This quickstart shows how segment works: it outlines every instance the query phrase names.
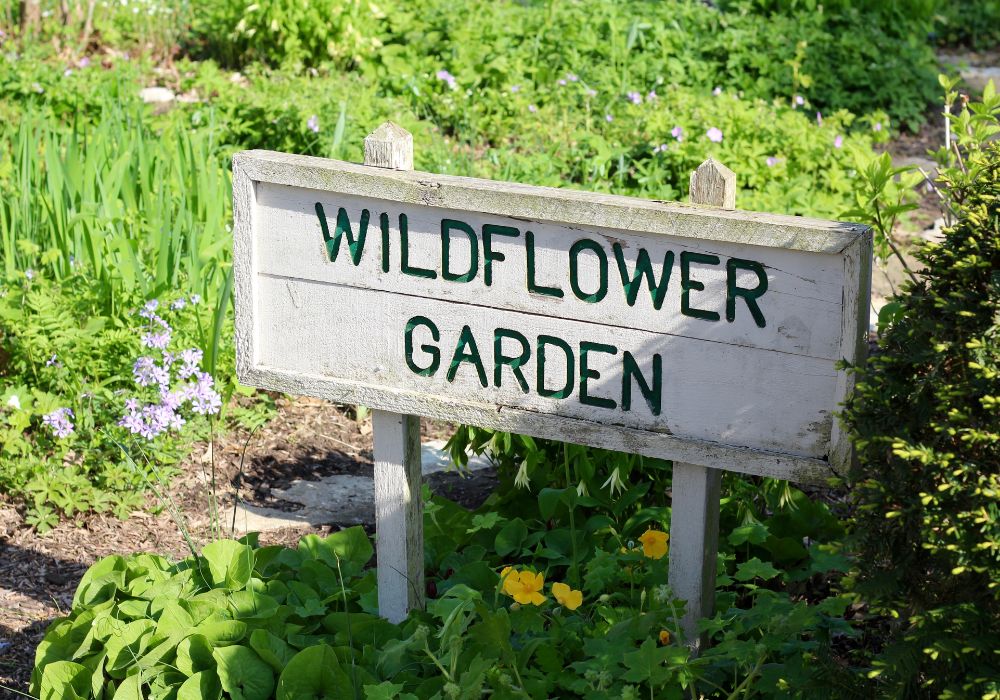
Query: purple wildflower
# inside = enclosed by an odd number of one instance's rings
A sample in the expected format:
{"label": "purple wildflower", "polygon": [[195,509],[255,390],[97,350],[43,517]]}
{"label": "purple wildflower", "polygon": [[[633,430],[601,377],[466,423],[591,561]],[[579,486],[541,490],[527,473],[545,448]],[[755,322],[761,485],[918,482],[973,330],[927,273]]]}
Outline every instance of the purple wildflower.
{"label": "purple wildflower", "polygon": [[182,297],[181,297],[171,303],[170,310],[178,310],[183,309],[186,305],[186,300]]}
{"label": "purple wildflower", "polygon": [[647,101],[654,101],[658,99],[658,95],[656,94],[655,90],[651,90],[647,95],[646,97]]}
{"label": "purple wildflower", "polygon": [[627,99],[632,103],[637,105],[642,103],[642,97],[640,93],[635,91],[631,91],[627,93]]}
{"label": "purple wildflower", "polygon": [[800,106],[804,105],[805,101],[803,96],[799,95],[795,95],[794,100],[793,108],[797,106]]}
{"label": "purple wildflower", "polygon": [[883,127],[881,122],[876,122],[873,126],[873,130],[877,132],[881,131]]}
{"label": "purple wildflower", "polygon": [[556,82],[561,86],[565,86],[568,84],[567,83],[566,79],[560,79]]}
{"label": "purple wildflower", "polygon": [[178,376],[185,379],[198,372],[199,367],[203,356],[202,350],[195,348],[190,348],[182,351],[180,355],[183,364],[178,372]]}
{"label": "purple wildflower", "polygon": [[838,149],[842,147],[843,143],[843,138],[841,135],[837,135],[834,140],[834,147]]}
{"label": "purple wildflower", "polygon": [[771,156],[766,159],[766,163],[769,167],[773,167],[778,163],[778,159],[773,156]]}
{"label": "purple wildflower", "polygon": [[29,281],[33,279],[35,275],[34,271],[30,268],[29,268],[24,271],[25,278]]}
{"label": "purple wildflower", "polygon": [[142,318],[150,319],[154,316],[160,302],[156,299],[152,299],[147,302],[140,311],[139,314]]}
{"label": "purple wildflower", "polygon": [[169,384],[169,374],[166,369],[156,364],[152,357],[142,356],[137,359],[133,366],[133,376],[136,383],[140,386],[150,386],[154,385],[164,386]]}
{"label": "purple wildflower", "polygon": [[187,385],[187,397],[191,402],[193,412],[204,415],[212,415],[218,412],[221,405],[221,396],[213,389],[214,379],[207,373],[199,371],[196,375],[196,383]]}
{"label": "purple wildflower", "polygon": [[532,113],[533,113],[537,112],[537,106],[533,104],[529,104],[528,107],[528,111]]}
{"label": "purple wildflower", "polygon": [[513,93],[517,93],[520,92],[521,88],[520,84],[515,84],[510,87],[510,91]]}
{"label": "purple wildflower", "polygon": [[578,76],[572,73],[567,73],[566,78],[571,82],[576,82],[579,80]]}
{"label": "purple wildflower", "polygon": [[446,82],[451,89],[455,89],[457,86],[457,79],[448,71],[443,69],[436,72],[436,77],[440,80]]}
{"label": "purple wildflower", "polygon": [[605,116],[605,120],[609,123],[613,121],[613,116],[610,114],[606,114]]}
{"label": "purple wildflower", "polygon": [[715,127],[712,127],[707,130],[706,135],[710,141],[717,143],[721,142],[723,139],[723,132],[719,129]]}
{"label": "purple wildflower", "polygon": [[46,366],[63,366],[59,362],[57,358],[57,354],[53,354],[46,362]]}
{"label": "purple wildflower", "polygon": [[716,86],[713,90],[713,95],[718,96],[722,94],[722,88],[718,86]]}
{"label": "purple wildflower", "polygon": [[817,111],[816,114],[816,119],[818,127],[823,125],[823,118],[821,112]]}
{"label": "purple wildflower", "polygon": [[169,343],[171,338],[169,331],[166,331],[161,333],[148,333],[142,336],[142,343],[145,347],[165,350]]}
{"label": "purple wildflower", "polygon": [[74,71],[70,68],[66,68],[63,73],[64,77],[68,77],[72,75]]}
{"label": "purple wildflower", "polygon": [[307,128],[315,133],[319,133],[320,129],[319,123],[317,115],[312,114],[307,121]]}
{"label": "purple wildflower", "polygon": [[197,305],[200,303],[201,299],[200,295],[196,294],[192,294],[189,298],[189,302],[193,305]]}
{"label": "purple wildflower", "polygon": [[670,131],[671,135],[678,141],[682,141],[684,133],[682,126],[676,126]]}
{"label": "purple wildflower", "polygon": [[77,62],[77,66],[82,69],[87,67],[91,64],[91,60],[88,56],[84,56]]}
{"label": "purple wildflower", "polygon": [[594,97],[597,95],[597,91],[595,89],[589,88],[587,89],[586,89],[585,93],[587,97]]}
{"label": "purple wildflower", "polygon": [[70,408],[59,408],[43,416],[43,423],[51,428],[56,437],[61,439],[67,437],[74,432],[74,425],[69,419],[75,416]]}

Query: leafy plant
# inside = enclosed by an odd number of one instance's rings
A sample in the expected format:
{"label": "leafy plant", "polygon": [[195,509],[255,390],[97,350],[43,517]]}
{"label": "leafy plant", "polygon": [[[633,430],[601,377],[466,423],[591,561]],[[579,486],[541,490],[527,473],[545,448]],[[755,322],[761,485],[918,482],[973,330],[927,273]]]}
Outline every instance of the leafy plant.
{"label": "leafy plant", "polygon": [[844,415],[858,449],[859,463],[852,473],[855,512],[851,539],[862,563],[854,573],[853,589],[887,619],[888,638],[884,650],[874,658],[871,674],[882,693],[945,698],[997,695],[1000,672],[995,652],[1000,645],[1000,569],[998,563],[1000,528],[995,496],[1000,488],[1000,429],[997,392],[1000,380],[1000,148],[990,138],[999,131],[1000,99],[989,85],[981,102],[968,105],[955,119],[956,147],[938,153],[945,166],[935,184],[954,222],[941,244],[928,245],[916,254],[925,267],[895,300],[899,310],[881,338],[877,354],[870,359]]}

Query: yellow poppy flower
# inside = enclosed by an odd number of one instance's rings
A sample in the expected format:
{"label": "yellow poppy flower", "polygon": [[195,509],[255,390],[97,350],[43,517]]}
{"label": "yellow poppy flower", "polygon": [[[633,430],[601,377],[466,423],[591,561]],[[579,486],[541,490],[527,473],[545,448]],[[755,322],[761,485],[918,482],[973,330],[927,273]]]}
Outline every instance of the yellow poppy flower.
{"label": "yellow poppy flower", "polygon": [[660,559],[666,555],[668,550],[667,542],[669,538],[667,533],[650,529],[649,528],[639,539],[643,547],[644,556],[654,559]]}
{"label": "yellow poppy flower", "polygon": [[527,604],[540,605],[546,601],[546,597],[541,594],[544,583],[544,574],[526,571],[518,572],[508,567],[501,575],[507,574],[503,585],[504,593],[512,597],[520,604]]}
{"label": "yellow poppy flower", "polygon": [[552,583],[552,592],[558,603],[570,610],[576,610],[582,603],[582,591],[572,589],[569,585],[560,582]]}
{"label": "yellow poppy flower", "polygon": [[659,633],[659,641],[661,645],[665,645],[669,644],[671,640],[671,636],[669,630],[661,630]]}

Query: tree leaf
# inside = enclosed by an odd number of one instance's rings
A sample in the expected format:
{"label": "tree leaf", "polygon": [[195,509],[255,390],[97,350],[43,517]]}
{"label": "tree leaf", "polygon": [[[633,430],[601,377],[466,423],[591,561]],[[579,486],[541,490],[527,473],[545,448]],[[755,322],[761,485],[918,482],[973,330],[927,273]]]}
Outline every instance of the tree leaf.
{"label": "tree leaf", "polygon": [[274,674],[269,666],[250,648],[239,645],[215,648],[213,654],[218,665],[218,676],[225,691],[235,700],[269,700],[275,687]]}

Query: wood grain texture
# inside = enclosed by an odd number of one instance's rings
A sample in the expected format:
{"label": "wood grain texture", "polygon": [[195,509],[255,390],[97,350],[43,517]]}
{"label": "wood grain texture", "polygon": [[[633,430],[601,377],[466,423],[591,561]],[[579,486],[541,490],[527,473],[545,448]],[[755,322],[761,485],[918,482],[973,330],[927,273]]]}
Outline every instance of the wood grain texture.
{"label": "wood grain texture", "polygon": [[682,462],[673,461],[669,567],[669,581],[673,594],[687,604],[680,622],[687,643],[696,651],[704,645],[706,639],[698,632],[697,621],[713,615],[718,545],[721,470]]}
{"label": "wood grain texture", "polygon": [[[396,624],[405,620],[410,610],[424,608],[424,560],[422,484],[420,441],[420,416],[375,409],[372,413],[378,595],[380,616]],[[385,122],[364,140],[365,165],[402,170],[413,169],[413,142],[411,134],[392,122]],[[279,334],[288,329],[276,329]]]}
{"label": "wood grain texture", "polygon": [[[846,286],[860,284],[870,232],[860,226],[401,171],[262,152],[237,154],[235,167],[238,372],[245,383],[367,405],[380,410],[423,415],[727,469],[805,481],[824,481],[849,453],[834,450],[832,413],[849,385],[834,362],[855,359],[862,295]],[[523,232],[535,231],[539,283],[565,285],[567,247],[585,238],[608,253],[618,243],[631,267],[640,247],[662,261],[664,250],[719,256],[719,265],[691,266],[704,289],[691,295],[719,315],[725,313],[725,258],[758,256],[766,268],[768,325],[760,329],[740,305],[734,322],[711,322],[681,314],[677,264],[661,310],[654,307],[644,287],[634,305],[627,304],[611,258],[607,297],[593,304],[567,293],[558,300],[525,291]],[[610,344],[634,354],[648,379],[654,353],[663,361],[663,410],[655,416],[638,397],[629,412],[593,408],[571,399],[556,401],[518,390],[507,367],[503,387],[493,381],[494,330],[501,326],[523,332],[529,339],[559,331],[579,350],[584,341]],[[523,242],[501,240],[494,251],[502,254],[490,286],[480,277],[464,285],[441,281],[441,218],[458,212],[479,230],[488,223],[519,228]],[[418,376],[403,363],[406,321],[419,313],[440,325],[442,363],[446,368],[465,325],[476,338],[489,381],[485,389],[470,364],[462,364],[450,382],[441,375]],[[329,260],[314,207],[323,202],[330,220],[341,205],[355,227],[363,207],[372,219],[366,251],[355,265],[344,244],[339,259]],[[387,266],[381,265],[380,213],[409,215],[411,264],[427,270],[434,279],[402,274],[398,226],[387,228]],[[621,398],[622,376],[613,364],[598,366],[600,395]],[[580,263],[581,281],[594,285],[593,260]],[[455,254],[471,256],[469,244],[455,236]],[[416,330],[417,348],[429,341]]]}
{"label": "wood grain texture", "polygon": [[733,171],[719,162],[709,158],[698,167],[690,176],[690,198],[692,203],[698,204],[709,205],[731,210],[735,209],[736,189],[736,177]]}

